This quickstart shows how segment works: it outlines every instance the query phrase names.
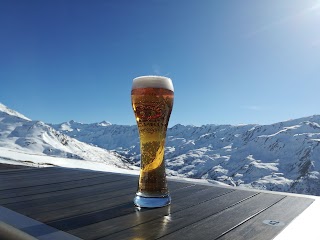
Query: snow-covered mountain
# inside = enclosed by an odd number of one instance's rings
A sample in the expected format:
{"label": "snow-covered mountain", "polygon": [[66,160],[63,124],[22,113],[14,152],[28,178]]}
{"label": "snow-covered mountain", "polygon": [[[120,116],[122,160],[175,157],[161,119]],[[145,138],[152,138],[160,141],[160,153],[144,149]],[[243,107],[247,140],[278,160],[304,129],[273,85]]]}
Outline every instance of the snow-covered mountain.
{"label": "snow-covered mountain", "polygon": [[[320,116],[315,116],[308,117],[276,123],[271,125],[217,125],[191,126],[177,125],[167,130],[166,163],[168,175],[220,181],[231,185],[271,190],[320,195]],[[86,162],[92,162],[127,168],[127,160],[138,167],[140,158],[138,133],[136,126],[114,125],[105,121],[92,124],[84,124],[73,121],[54,125],[49,125],[39,121],[33,121],[19,113],[0,104],[0,159],[8,159],[15,154],[21,159],[27,161],[39,159],[48,159],[49,164],[68,160],[74,164]]]}
{"label": "snow-covered mountain", "polygon": [[[320,116],[314,116],[281,122],[270,125],[205,125],[201,127],[178,125],[168,129],[166,146],[166,161],[167,171],[169,175],[217,180],[235,186],[240,186],[270,190],[320,195]],[[113,125],[106,122],[90,124],[85,124],[72,121],[50,126],[57,130],[81,141],[93,144],[109,150],[115,150],[135,165],[139,165],[139,140],[136,126]]]}
{"label": "snow-covered mountain", "polygon": [[[55,130],[50,126],[40,121],[33,121],[19,113],[6,107],[0,103],[0,157],[7,159],[11,160],[7,155],[9,149],[13,154],[19,154],[23,153],[30,156],[30,159],[32,159],[31,155],[43,156],[43,159],[48,156],[54,157],[83,160],[93,162],[105,163],[105,164],[124,168],[128,168],[129,164],[125,163],[122,157],[116,153],[81,142]],[[54,161],[49,163],[55,165]]]}

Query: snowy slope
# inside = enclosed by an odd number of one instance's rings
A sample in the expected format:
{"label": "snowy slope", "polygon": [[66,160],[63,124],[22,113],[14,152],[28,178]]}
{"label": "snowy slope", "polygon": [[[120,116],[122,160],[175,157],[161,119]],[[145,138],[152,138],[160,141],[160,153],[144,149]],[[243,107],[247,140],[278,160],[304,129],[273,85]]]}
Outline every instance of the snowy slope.
{"label": "snowy slope", "polygon": [[[205,125],[200,127],[177,125],[169,129],[167,134],[166,163],[169,175],[185,177],[209,179],[220,181],[231,185],[255,188],[309,194],[320,195],[320,185],[319,176],[320,168],[320,116],[315,116],[308,117],[281,122],[270,125]],[[139,140],[136,126],[126,126],[107,124],[84,124],[71,121],[61,124],[51,125],[56,129],[82,141],[110,150],[115,150],[134,164],[139,165]]]}
{"label": "snowy slope", "polygon": [[[18,152],[31,155],[48,156],[81,160],[103,163],[109,165],[125,168],[130,166],[122,160],[124,158],[117,154],[98,147],[93,146],[79,141],[57,131],[48,125],[40,121],[33,121],[22,115],[8,108],[2,104],[0,104],[0,157],[4,158],[4,154],[7,150],[11,150],[11,152]],[[7,154],[4,159],[8,159]],[[54,163],[49,163],[54,165]]]}
{"label": "snowy slope", "polygon": [[[271,190],[320,195],[320,116],[315,115],[308,117],[281,122],[270,125],[217,125],[191,126],[177,125],[167,130],[166,161],[168,175],[220,181],[230,185]],[[103,122],[91,124],[84,124],[73,121],[55,125],[49,125],[39,121],[33,121],[19,113],[0,104],[0,161],[20,161],[62,166],[88,166],[95,163],[99,164],[94,169],[100,164],[130,169],[128,161],[137,166],[139,165],[139,140],[136,126],[130,126],[114,125],[108,122]]]}
{"label": "snowy slope", "polygon": [[0,118],[2,115],[5,116],[5,114],[10,115],[14,117],[20,118],[26,120],[30,120],[30,119],[19,113],[13,110],[8,108],[4,105],[1,102],[0,105]]}

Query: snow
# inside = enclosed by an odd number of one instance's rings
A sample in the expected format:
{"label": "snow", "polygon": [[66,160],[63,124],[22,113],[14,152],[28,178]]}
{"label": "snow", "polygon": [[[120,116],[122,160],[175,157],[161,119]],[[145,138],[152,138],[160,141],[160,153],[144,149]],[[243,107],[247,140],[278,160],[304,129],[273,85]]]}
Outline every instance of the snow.
{"label": "snow", "polygon": [[[34,156],[41,156],[41,158],[48,160],[48,164],[58,165],[62,166],[60,159],[70,159],[70,163],[73,167],[76,160],[78,165],[83,167],[88,163],[84,163],[88,160],[90,167],[92,162],[97,162],[97,166],[107,165],[126,169],[130,169],[133,167],[123,159],[123,157],[116,153],[79,141],[57,131],[43,122],[39,121],[33,121],[23,117],[18,113],[9,109],[3,105],[1,107],[0,116],[3,116],[0,120],[0,149],[11,149],[15,156],[20,153],[27,154]],[[12,159],[6,155],[0,155],[1,157]],[[14,157],[13,160],[19,160],[19,158]],[[77,124],[74,122],[70,122],[70,124]],[[26,161],[22,156],[21,160]],[[3,150],[2,152],[6,153],[8,152]],[[42,161],[37,160],[37,163]],[[54,163],[54,160],[59,163]]]}
{"label": "snow", "polygon": [[111,123],[106,121],[103,121],[99,123],[96,125],[104,127],[112,125]]}
{"label": "snow", "polygon": [[84,161],[76,159],[64,158],[60,157],[50,156],[39,154],[32,154],[28,152],[24,152],[0,147],[0,163],[3,163],[17,165],[23,165],[37,167],[46,167],[53,166],[71,168],[85,169],[97,171],[111,172],[127,174],[138,175],[140,170],[136,167],[130,167],[133,169],[125,169],[117,167],[114,165],[108,165],[102,162],[88,161]]}
{"label": "snow", "polygon": [[[168,176],[199,179],[207,181],[219,181],[234,186],[316,195],[320,195],[320,158],[320,116],[313,116],[267,125],[248,124],[244,125],[216,125],[212,124],[200,126],[184,125],[179,124],[168,129],[165,154],[165,158]],[[31,154],[35,154],[64,159],[70,159],[74,163],[80,160],[113,166],[125,169],[138,168],[140,163],[140,147],[137,126],[128,126],[112,124],[105,121],[97,123],[87,124],[71,121],[60,124],[53,124],[49,125],[39,121],[33,121],[6,107],[1,104],[0,119],[0,147]]]}
{"label": "snow", "polygon": [[[320,116],[313,116],[267,125],[247,124],[234,126],[230,125],[217,125],[211,124],[198,127],[190,125],[186,126],[178,124],[168,129],[165,156],[168,174],[173,176],[222,181],[233,186],[237,186],[307,194],[320,195],[320,174],[320,158]],[[137,126],[113,125],[102,127],[94,124],[71,124],[72,129],[79,128],[80,132],[64,132],[61,128],[62,124],[51,125],[56,129],[81,141],[93,144],[106,149],[114,151],[123,156],[135,166],[139,166],[140,153]]]}
{"label": "snow", "polygon": [[[177,125],[169,129],[167,135],[166,161],[168,178],[177,181],[187,181],[204,184],[227,185],[257,189],[320,195],[320,116],[313,116],[291,120],[270,125],[205,125],[201,127]],[[105,121],[92,124],[85,124],[72,121],[51,126],[40,121],[34,121],[0,103],[0,163],[23,165],[37,167],[49,167],[53,166],[119,173],[124,174],[139,175],[139,140],[136,126],[129,126],[113,125]],[[316,228],[319,221],[320,197],[311,196],[316,201],[278,235],[274,240],[295,239],[320,239],[320,235]]]}
{"label": "snow", "polygon": [[30,119],[19,113],[13,110],[8,108],[4,105],[1,102],[0,104],[0,112],[7,113],[9,115],[17,117],[22,119],[27,120],[29,121]]}
{"label": "snow", "polygon": [[[0,163],[16,165],[21,165],[35,167],[61,167],[82,169],[105,172],[109,172],[125,174],[136,175],[138,176],[140,173],[140,168],[132,166],[131,169],[120,168],[114,165],[108,165],[104,163],[92,161],[84,161],[75,159],[65,158],[50,156],[39,154],[32,154],[28,152],[23,152],[6,148],[0,147]],[[176,177],[168,177],[168,178],[176,181],[189,182],[204,184],[218,185],[223,186],[229,186],[220,182],[212,180],[208,181],[204,179],[195,179]]]}
{"label": "snow", "polygon": [[61,130],[66,131],[73,131],[73,130],[69,124],[66,123],[61,125]]}
{"label": "snow", "polygon": [[[134,166],[128,163],[126,158],[117,153],[81,142],[57,131],[50,126],[40,121],[33,121],[2,105],[1,109],[5,111],[0,111],[0,139],[0,163],[23,165],[38,167],[48,167],[53,166],[92,170],[99,171],[113,172],[127,174],[139,175],[140,169],[138,166]],[[73,129],[83,128],[88,125],[72,121],[62,124],[61,129],[65,132],[73,132]],[[94,125],[96,129],[104,128],[112,126],[109,122],[104,121]],[[206,183],[208,184],[208,180],[196,180],[197,182]],[[222,184],[215,181],[209,181],[213,184]],[[113,134],[116,135],[120,132],[114,131]],[[134,146],[129,149],[137,149]]]}

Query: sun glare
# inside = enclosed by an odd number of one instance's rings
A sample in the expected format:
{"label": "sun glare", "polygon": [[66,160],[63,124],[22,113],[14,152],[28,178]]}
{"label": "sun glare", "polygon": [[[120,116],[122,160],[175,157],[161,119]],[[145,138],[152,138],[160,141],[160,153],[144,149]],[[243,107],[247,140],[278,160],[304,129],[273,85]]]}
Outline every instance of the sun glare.
{"label": "sun glare", "polygon": [[306,12],[309,12],[320,11],[320,1],[316,1],[318,2],[306,10]]}

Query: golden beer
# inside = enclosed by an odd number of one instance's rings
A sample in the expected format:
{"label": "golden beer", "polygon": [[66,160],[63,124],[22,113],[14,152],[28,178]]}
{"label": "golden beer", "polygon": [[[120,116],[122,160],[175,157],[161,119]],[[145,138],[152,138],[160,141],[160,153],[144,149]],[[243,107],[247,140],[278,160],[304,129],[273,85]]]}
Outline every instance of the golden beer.
{"label": "golden beer", "polygon": [[134,79],[133,87],[131,92],[132,104],[138,127],[140,139],[141,162],[141,166],[138,189],[136,194],[135,203],[137,206],[144,207],[161,207],[170,203],[170,199],[167,186],[165,170],[164,155],[166,133],[169,120],[173,105],[174,95],[172,83],[170,79],[162,77],[152,76],[147,76]]}

